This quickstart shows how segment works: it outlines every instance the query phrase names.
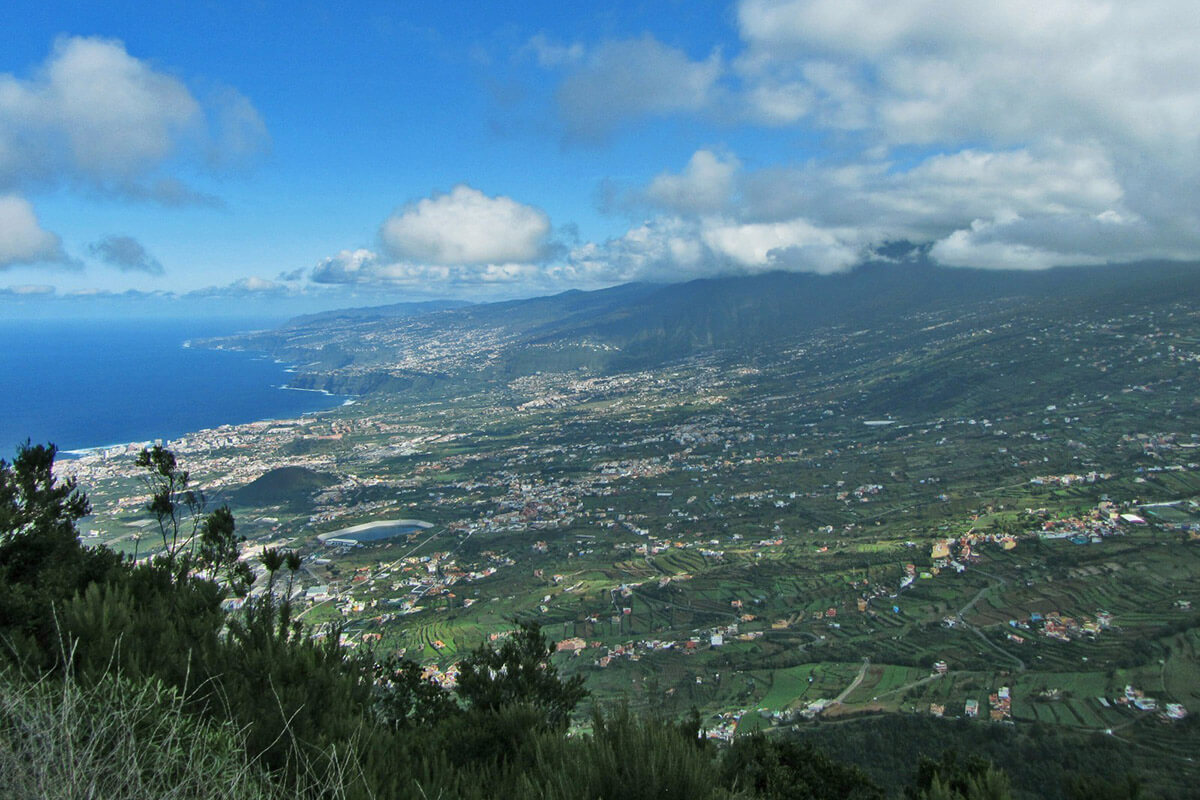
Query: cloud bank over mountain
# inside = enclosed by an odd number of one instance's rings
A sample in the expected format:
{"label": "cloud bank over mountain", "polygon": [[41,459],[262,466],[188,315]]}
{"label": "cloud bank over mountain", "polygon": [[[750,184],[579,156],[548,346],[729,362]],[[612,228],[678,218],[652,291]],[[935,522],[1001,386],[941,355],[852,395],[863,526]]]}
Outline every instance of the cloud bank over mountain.
{"label": "cloud bank over mountain", "polygon": [[[1156,257],[1200,257],[1200,226],[1200,51],[1193,47],[1200,21],[1183,2],[1125,5],[1077,0],[1036,3],[1008,0],[980,8],[947,1],[888,3],[865,0],[745,0],[735,8],[742,49],[724,58],[675,64],[677,79],[711,66],[704,92],[681,93],[677,108],[844,138],[834,157],[739,171],[740,152],[722,159],[698,149],[679,173],[655,177],[643,194],[660,205],[660,215],[586,252],[595,268],[606,262],[615,274],[692,274],[733,269],[788,268],[821,272],[852,265],[872,247],[900,238],[933,244],[930,255],[941,263],[974,267],[1032,268]],[[578,67],[562,83],[564,94],[592,68]],[[565,103],[561,110],[570,131],[580,112]]]}
{"label": "cloud bank over mountain", "polygon": [[963,267],[1032,269],[1156,258],[1200,259],[1200,52],[1192,44],[1200,33],[1200,20],[1182,3],[1166,0],[1126,6],[1091,0],[1004,0],[978,8],[943,0],[891,4],[875,0],[744,0],[733,7],[737,47],[689,51],[652,35],[582,42],[532,35],[522,51],[557,82],[553,97],[566,148],[602,149],[663,117],[722,125],[731,136],[745,129],[789,130],[827,143],[797,157],[766,159],[750,148],[701,147],[646,182],[602,180],[603,211],[632,219],[624,234],[578,243],[548,261],[540,246],[551,227],[544,212],[528,210],[524,216],[464,187],[410,204],[383,225],[384,256],[344,253],[325,260],[314,272],[315,280],[596,285],[635,279],[670,280],[781,269],[825,273],[850,268],[894,240],[920,243],[935,262]]}
{"label": "cloud bank over mountain", "polygon": [[[249,35],[204,28],[226,61],[202,49],[151,47],[154,37],[57,36],[19,66],[0,61],[0,267],[20,285],[41,285],[39,270],[79,289],[82,274],[143,290],[186,278],[189,290],[270,276],[288,291],[404,291],[416,296],[501,297],[638,280],[670,281],[781,269],[825,273],[849,269],[893,242],[911,242],[936,263],[961,267],[1033,269],[1157,259],[1200,260],[1200,31],[1200,17],[1186,0],[1116,4],[1105,0],[997,0],[982,7],[945,0],[735,0],[727,5],[662,8],[631,3],[552,17],[540,9],[423,12],[423,24],[350,10],[337,20],[299,10],[296,31],[245,50]],[[264,164],[265,176],[226,194],[219,181],[251,162]],[[224,215],[228,223],[189,233],[171,215]],[[72,211],[90,201],[94,217],[77,226]],[[247,29],[274,21],[248,12]]]}

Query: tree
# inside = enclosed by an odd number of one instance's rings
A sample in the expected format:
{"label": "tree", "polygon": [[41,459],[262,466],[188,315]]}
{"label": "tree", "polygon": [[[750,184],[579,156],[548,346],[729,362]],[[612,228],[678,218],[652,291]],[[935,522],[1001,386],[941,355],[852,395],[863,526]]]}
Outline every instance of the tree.
{"label": "tree", "polygon": [[906,788],[904,797],[910,800],[1011,800],[1012,796],[1008,776],[987,760],[973,754],[960,759],[957,750],[951,749],[943,753],[941,759],[936,761],[924,756],[919,763],[915,787]]}
{"label": "tree", "polygon": [[268,572],[268,596],[273,597],[273,589],[277,572],[283,567],[285,560],[284,553],[277,548],[265,548],[259,556],[260,563],[265,567]]}
{"label": "tree", "polygon": [[1006,773],[990,766],[986,771],[977,775],[967,777],[963,782],[957,784],[950,780],[944,780],[938,776],[933,777],[930,787],[921,791],[920,800],[1012,800],[1011,788]]}
{"label": "tree", "polygon": [[287,592],[287,596],[289,603],[291,599],[294,582],[297,573],[301,567],[302,563],[302,558],[297,550],[286,551],[284,558],[285,565],[289,572]]}
{"label": "tree", "polygon": [[224,579],[235,595],[242,597],[246,595],[253,578],[249,565],[239,560],[240,544],[245,541],[245,536],[237,536],[234,516],[226,504],[205,516],[200,526],[200,542],[197,554],[198,565],[207,571],[208,580]]}
{"label": "tree", "polygon": [[54,445],[31,445],[28,441],[19,447],[12,464],[0,459],[0,635],[6,644],[0,653],[28,658],[31,664],[52,664],[60,653],[54,607],[97,580],[103,580],[121,566],[121,556],[106,548],[83,548],[77,538],[76,522],[91,511],[88,501],[72,479],[55,480],[53,466],[57,450]]}
{"label": "tree", "polygon": [[503,640],[498,648],[486,643],[474,651],[461,662],[456,692],[470,709],[493,712],[508,706],[525,705],[537,710],[545,725],[553,729],[565,729],[576,706],[589,693],[584,687],[584,677],[577,675],[563,681],[550,659],[552,648],[537,622],[519,623],[518,630]]}
{"label": "tree", "polygon": [[392,654],[375,666],[375,693],[374,708],[377,719],[394,729],[405,729],[417,727],[428,727],[461,713],[452,696],[438,685],[423,677],[421,667],[413,661]]}
{"label": "tree", "polygon": [[[370,663],[344,653],[337,628],[320,641],[298,623],[287,625],[287,604],[248,603],[243,614],[226,616],[219,607],[223,590],[214,582],[190,569],[202,561],[207,570],[228,568],[238,545],[232,514],[226,508],[202,516],[200,498],[168,450],[143,451],[142,461],[154,490],[148,507],[160,521],[164,556],[136,566],[106,546],[84,547],[78,541],[75,522],[88,511],[87,501],[71,481],[54,481],[54,447],[24,445],[11,465],[0,460],[0,661],[19,667],[5,674],[27,673],[40,682],[67,674],[89,686],[116,673],[131,681],[157,680],[179,692],[178,714],[227,720],[222,729],[245,731],[246,748],[268,769],[280,769],[281,780],[298,781],[316,763],[331,764],[333,758],[356,746],[371,698]],[[306,750],[303,763],[294,757],[302,743]]]}
{"label": "tree", "polygon": [[1124,779],[1115,781],[1087,775],[1079,775],[1072,779],[1066,787],[1066,793],[1069,800],[1140,800],[1144,795],[1140,781],[1134,775],[1126,775]]}
{"label": "tree", "polygon": [[733,790],[750,789],[756,796],[776,800],[822,800],[826,799],[882,800],[885,794],[860,769],[834,761],[807,742],[802,743],[791,739],[771,740],[760,734],[738,738],[726,754],[723,764],[723,776],[726,785]]}
{"label": "tree", "polygon": [[18,447],[17,455],[12,464],[0,459],[0,542],[7,543],[18,537],[37,532],[41,537],[59,540],[76,538],[75,522],[90,513],[90,506],[85,495],[79,491],[73,478],[58,482],[53,476],[53,465],[57,451],[54,444],[32,446],[28,440]]}
{"label": "tree", "polygon": [[[203,512],[205,504],[204,494],[191,486],[190,473],[178,467],[175,454],[157,444],[151,449],[144,449],[139,453],[136,464],[147,469],[143,481],[151,496],[145,507],[156,519],[163,546],[162,557],[174,575],[177,558],[186,547],[190,556],[197,543],[197,533],[204,520]],[[185,559],[179,574],[186,574],[189,559]]]}

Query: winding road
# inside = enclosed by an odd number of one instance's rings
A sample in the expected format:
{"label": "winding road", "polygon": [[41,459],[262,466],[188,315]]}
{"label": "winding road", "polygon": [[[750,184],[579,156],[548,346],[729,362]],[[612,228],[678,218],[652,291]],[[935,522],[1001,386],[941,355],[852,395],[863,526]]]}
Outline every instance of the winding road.
{"label": "winding road", "polygon": [[956,612],[955,616],[960,625],[976,634],[984,644],[1017,664],[1018,671],[1026,671],[1026,664],[1019,658],[993,642],[977,627],[966,622],[963,615],[969,612],[984,595],[993,589],[1003,586],[1007,583],[1005,579],[977,568],[975,571],[984,576],[993,579],[995,583],[982,588],[973,596],[971,600]]}

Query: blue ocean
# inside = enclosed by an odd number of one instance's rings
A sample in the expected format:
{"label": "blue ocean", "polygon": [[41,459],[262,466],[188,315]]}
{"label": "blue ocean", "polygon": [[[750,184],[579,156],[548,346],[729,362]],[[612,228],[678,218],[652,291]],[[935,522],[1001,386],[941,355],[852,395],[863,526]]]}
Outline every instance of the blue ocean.
{"label": "blue ocean", "polygon": [[263,355],[185,347],[187,340],[271,327],[276,321],[216,319],[151,320],[70,320],[0,321],[0,458],[11,460],[18,442],[53,443],[65,451],[160,439],[164,441],[200,429],[266,419],[287,418],[340,405],[345,398],[285,388],[290,376],[286,366]]}

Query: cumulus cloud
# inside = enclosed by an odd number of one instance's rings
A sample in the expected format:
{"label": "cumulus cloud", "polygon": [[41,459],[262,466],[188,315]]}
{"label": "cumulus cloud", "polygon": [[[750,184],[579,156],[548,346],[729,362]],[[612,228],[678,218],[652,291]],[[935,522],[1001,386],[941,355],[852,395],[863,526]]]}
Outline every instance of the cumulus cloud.
{"label": "cumulus cloud", "polygon": [[975,220],[968,229],[956,230],[948,236],[936,242],[930,250],[930,255],[939,262],[959,266],[996,269],[1042,269],[1067,264],[1079,265],[1101,263],[1103,259],[1078,253],[1064,253],[1042,247],[1005,240],[1002,234],[1005,226],[1003,222]]}
{"label": "cumulus cloud", "polygon": [[[740,211],[744,218],[761,221],[808,220],[821,227],[858,230],[861,241],[875,244],[898,239],[939,244],[930,253],[941,263],[1000,268],[1011,255],[1013,268],[1110,262],[1151,258],[1193,258],[1200,254],[1200,231],[1156,212],[1129,191],[1112,156],[1098,146],[1053,144],[1034,151],[1022,148],[998,153],[972,149],[930,156],[907,169],[885,160],[846,166],[807,165],[789,168],[770,168],[741,176],[739,191],[744,201]],[[1180,187],[1181,197],[1194,191]]]}
{"label": "cumulus cloud", "polygon": [[663,173],[652,180],[645,193],[650,200],[669,209],[688,212],[710,212],[720,210],[729,201],[734,188],[734,178],[741,164],[733,157],[722,158],[708,150],[698,150],[692,156],[681,174]]}
{"label": "cumulus cloud", "polygon": [[[1152,148],[1197,141],[1200,112],[1200,55],[1193,46],[1200,24],[1187,0],[1157,0],[1132,5],[1091,0],[997,0],[982,8],[947,0],[898,3],[864,0],[743,0],[738,6],[738,25],[747,50],[737,61],[738,70],[751,84],[766,83],[826,94],[832,104],[870,102],[870,113],[852,118],[890,142],[956,142],[977,138],[1010,145],[1025,142],[1031,136],[1108,136]],[[811,71],[823,64],[841,65],[843,85],[823,84]]]}
{"label": "cumulus cloud", "polygon": [[182,80],[129,54],[120,41],[89,37],[63,37],[57,40],[49,57],[27,78],[0,73],[0,188],[22,188],[64,184],[82,184],[94,190],[177,204],[195,199],[177,178],[156,174],[176,157],[190,157],[205,164],[243,158],[264,144],[265,126],[250,102],[232,89],[215,92],[211,103],[205,107]]}
{"label": "cumulus cloud", "polygon": [[366,249],[344,250],[333,256],[322,259],[312,270],[310,277],[314,282],[324,284],[344,284],[369,283],[373,281],[374,271],[381,262],[380,256],[374,252]]}
{"label": "cumulus cloud", "polygon": [[802,216],[827,224],[869,227],[895,238],[936,239],[975,220],[1007,214],[1064,218],[1076,215],[1091,216],[1124,208],[1125,194],[1109,158],[1097,148],[1059,145],[1038,153],[1023,149],[1001,152],[970,150],[933,155],[905,169],[890,161],[868,161],[848,166],[809,164],[799,167],[772,167],[744,176],[740,190],[745,200],[745,213],[756,219],[779,220]]}
{"label": "cumulus cloud", "polygon": [[211,299],[247,299],[289,297],[301,293],[303,289],[256,276],[248,276],[233,281],[227,284],[196,289],[182,294],[170,293],[171,298]]}
{"label": "cumulus cloud", "polygon": [[131,272],[141,272],[152,275],[160,275],[165,272],[161,263],[147,252],[141,243],[132,237],[121,235],[111,235],[89,245],[88,250],[91,255],[122,271]]}
{"label": "cumulus cloud", "polygon": [[309,274],[309,279],[316,284],[428,290],[432,293],[485,287],[508,286],[536,287],[553,285],[552,275],[557,267],[527,263],[441,264],[398,261],[367,249],[343,250],[335,255],[321,260]]}
{"label": "cumulus cloud", "polygon": [[0,269],[22,264],[52,263],[62,265],[71,265],[70,261],[63,250],[60,238],[41,227],[31,205],[23,198],[13,195],[0,196]]}
{"label": "cumulus cloud", "polygon": [[720,216],[696,216],[660,215],[631,228],[624,234],[601,243],[587,243],[572,249],[556,277],[596,285],[638,280],[671,282],[688,279],[733,274],[751,274],[781,269],[827,273],[848,268],[861,261],[868,249],[859,230],[825,228],[802,219],[771,223],[751,223]]}
{"label": "cumulus cloud", "polygon": [[910,164],[879,158],[842,166],[814,162],[744,171],[734,155],[719,160],[708,151],[697,151],[682,174],[659,174],[640,194],[658,199],[664,214],[631,228],[624,236],[573,251],[589,272],[616,280],[638,279],[675,280],[706,275],[778,269],[827,272],[850,268],[888,242],[903,240],[926,244],[931,257],[944,264],[970,267],[1028,269],[1158,258],[1195,258],[1200,252],[1200,232],[1194,227],[1149,219],[1130,197],[1111,152],[1094,143],[1048,142],[1032,148],[991,151],[972,148],[929,155]]}
{"label": "cumulus cloud", "polygon": [[686,164],[632,186],[612,178],[601,185],[603,210],[647,214],[621,234],[554,253],[547,218],[535,208],[463,186],[404,207],[382,225],[380,251],[345,251],[316,265],[312,281],[350,285],[588,285],[640,279],[667,280],[778,269],[830,272],[850,267],[891,241],[913,241],[940,263],[980,268],[1039,268],[1154,258],[1200,258],[1200,47],[1200,19],[1185,0],[1117,4],[1102,0],[996,0],[985,7],[947,0],[738,0],[736,21],[741,47],[697,57],[651,37],[564,44],[535,35],[521,54],[562,76],[554,99],[569,138],[601,143],[622,127],[649,117],[702,114],[729,123],[738,141],[752,141],[750,128],[770,128],[768,144],[797,133],[805,161],[763,165],[772,148],[735,154],[718,147],[694,150]]}
{"label": "cumulus cloud", "polygon": [[[746,171],[736,156],[697,150],[679,173],[663,173],[628,194],[657,210],[648,218],[607,241],[581,243],[554,258],[537,262],[495,259],[483,262],[465,258],[458,243],[453,264],[439,249],[409,247],[382,253],[365,249],[344,251],[319,263],[309,276],[314,283],[369,286],[462,288],[519,285],[527,289],[601,285],[633,280],[671,281],[728,274],[747,274],[780,269],[826,273],[849,269],[891,241],[906,240],[924,243],[933,257],[946,264],[975,267],[1041,268],[1058,264],[1088,264],[1151,252],[1164,255],[1187,251],[1168,248],[1139,214],[1128,208],[1112,162],[1098,146],[1057,144],[1037,150],[1019,149],[997,152],[970,149],[931,155],[910,165],[880,159],[842,167],[816,163]],[[422,203],[457,206],[448,194],[407,207],[408,218],[440,232],[466,229],[465,223],[432,225],[444,215],[422,212]],[[470,189],[474,201],[491,200]]]}
{"label": "cumulus cloud", "polygon": [[[1192,45],[1200,34],[1200,19],[1186,0],[1153,0],[1135,5],[1086,0],[998,0],[982,8],[946,0],[888,4],[877,0],[741,0],[737,24],[746,49],[733,61],[750,115],[763,119],[853,132],[885,153],[899,147],[921,147],[934,151],[882,196],[869,199],[872,210],[901,200],[932,211],[917,228],[940,229],[935,257],[998,266],[1011,256],[1015,265],[1039,266],[1067,259],[1080,263],[1126,257],[1200,257],[1200,51]],[[982,172],[989,180],[979,187],[957,177]],[[1077,241],[1084,230],[1098,235],[1091,243]],[[1099,216],[1111,210],[1110,225],[1097,224]],[[879,187],[879,177],[862,181]],[[947,202],[956,193],[961,204]]]}
{"label": "cumulus cloud", "polygon": [[601,140],[639,116],[705,112],[732,125],[795,130],[818,141],[803,163],[778,164],[743,173],[737,157],[699,149],[680,173],[662,173],[637,189],[607,179],[600,187],[602,211],[650,210],[659,214],[607,241],[577,246],[567,262],[593,275],[672,278],[773,267],[827,271],[840,268],[886,242],[904,239],[924,244],[934,259],[974,267],[1038,268],[1152,258],[1200,258],[1200,48],[1200,20],[1187,0],[1116,4],[1102,0],[1001,0],[979,7],[950,0],[739,0],[735,11],[741,50],[699,61],[650,37],[593,45],[566,58],[551,49],[542,64],[564,69],[557,100],[569,134]]}
{"label": "cumulus cloud", "polygon": [[905,240],[927,244],[930,255],[944,264],[986,268],[1042,268],[1060,264],[1089,264],[1146,257],[1183,257],[1189,252],[1187,234],[1171,239],[1129,207],[1112,161],[1101,147],[1056,143],[1037,150],[1022,149],[994,152],[972,149],[931,155],[909,166],[878,159],[847,165],[809,164],[744,171],[734,155],[719,159],[707,150],[697,151],[681,174],[659,174],[641,193],[658,198],[662,213],[605,242],[576,247],[569,258],[578,275],[612,282],[637,279],[666,280],[780,269],[826,273],[852,268],[890,241]]}
{"label": "cumulus cloud", "polygon": [[490,197],[475,189],[459,184],[447,194],[438,194],[407,205],[388,218],[381,227],[380,237],[389,255],[401,261],[437,265],[479,265],[510,262],[530,262],[540,260],[547,252],[550,222],[545,212],[504,196]]}
{"label": "cumulus cloud", "polygon": [[612,283],[636,280],[674,280],[681,274],[693,276],[706,268],[706,255],[698,233],[698,224],[694,221],[671,216],[659,216],[634,227],[623,235],[601,243],[587,243],[573,249],[568,257],[575,274],[593,282]]}
{"label": "cumulus cloud", "polygon": [[974,220],[968,225],[935,242],[930,250],[931,256],[944,264],[986,268],[1036,269],[1064,265],[1084,265],[1135,260],[1149,258],[1186,259],[1195,257],[1195,244],[1182,239],[1169,237],[1143,220],[1108,210],[1095,215],[1075,214],[1058,218],[1043,216],[1026,219],[1016,215],[1004,215],[997,218]]}
{"label": "cumulus cloud", "polygon": [[309,270],[303,267],[299,267],[294,269],[281,272],[277,275],[276,280],[287,283],[292,283],[300,281],[309,273]]}
{"label": "cumulus cloud", "polygon": [[786,265],[809,271],[823,273],[845,269],[861,260],[862,250],[851,243],[859,236],[854,230],[842,232],[819,227],[804,219],[795,219],[788,222],[709,225],[701,233],[703,240],[712,252],[728,258],[742,267],[753,270],[779,268]]}
{"label": "cumulus cloud", "polygon": [[98,180],[135,178],[148,165],[160,162],[172,153],[179,137],[197,124],[202,116],[199,104],[182,82],[131,57],[119,42],[89,38],[62,38],[57,41],[51,56],[30,81],[7,75],[0,76],[0,131],[1,151],[0,176],[11,182],[27,177],[30,172],[51,173],[69,171]]}
{"label": "cumulus cloud", "polygon": [[563,81],[557,92],[558,105],[570,137],[586,141],[602,141],[611,135],[623,121],[645,115],[700,111],[709,106],[716,94],[716,84],[723,71],[723,61],[716,51],[703,61],[694,61],[683,51],[666,45],[648,35],[637,39],[606,41],[593,48]]}

